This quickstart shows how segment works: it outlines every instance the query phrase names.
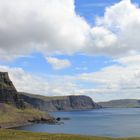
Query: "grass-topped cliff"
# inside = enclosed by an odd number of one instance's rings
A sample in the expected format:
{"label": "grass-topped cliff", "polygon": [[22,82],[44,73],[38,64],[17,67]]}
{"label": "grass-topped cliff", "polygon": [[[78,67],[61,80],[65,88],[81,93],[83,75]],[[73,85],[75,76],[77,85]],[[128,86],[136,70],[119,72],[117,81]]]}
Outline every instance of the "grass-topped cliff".
{"label": "grass-topped cliff", "polygon": [[45,111],[59,111],[84,110],[97,108],[101,107],[94,103],[93,101],[90,97],[84,96],[75,96],[49,97],[42,96],[23,93],[18,93],[12,82],[9,77],[8,73],[6,72],[0,72],[0,126],[3,128],[11,127],[19,125],[23,125],[30,122],[39,121],[45,120],[45,122],[51,122],[55,121],[53,117],[49,116],[47,112]]}
{"label": "grass-topped cliff", "polygon": [[46,113],[48,112],[43,112],[36,109],[31,108],[19,109],[13,106],[6,104],[1,103],[0,106],[0,127],[5,128],[15,127],[18,126],[28,124],[32,121],[37,120],[41,120],[41,118],[45,118],[51,121],[52,117],[48,114]]}
{"label": "grass-topped cliff", "polygon": [[107,108],[140,108],[140,100],[132,99],[122,99],[120,100],[113,100],[105,102],[101,102],[97,103],[100,104],[102,107]]}
{"label": "grass-topped cliff", "polygon": [[33,108],[28,105],[28,103],[22,99],[19,95],[19,94],[13,84],[9,77],[7,72],[0,72],[0,127],[3,128],[7,128],[22,125],[24,125],[33,121],[39,121],[46,120],[44,121],[49,122],[53,121],[54,118],[49,115],[48,114],[47,112],[43,112]]}
{"label": "grass-topped cliff", "polygon": [[51,97],[47,96],[36,95],[25,93],[20,93],[20,97],[29,104],[35,108],[39,109],[43,111],[68,111],[79,110],[83,110],[96,109],[102,107],[100,106],[96,103],[89,97],[87,96],[81,95],[73,96],[75,95],[67,96],[55,96]]}

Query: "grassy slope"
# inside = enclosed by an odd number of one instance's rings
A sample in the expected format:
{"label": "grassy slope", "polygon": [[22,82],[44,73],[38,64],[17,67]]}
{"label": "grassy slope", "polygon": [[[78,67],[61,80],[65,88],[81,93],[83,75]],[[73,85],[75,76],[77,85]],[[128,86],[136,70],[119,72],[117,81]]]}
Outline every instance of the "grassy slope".
{"label": "grassy slope", "polygon": [[42,112],[38,110],[29,108],[27,109],[23,109],[25,110],[18,109],[12,106],[5,104],[0,104],[0,126],[2,126],[7,127],[11,125],[12,126],[28,122],[28,120],[32,120],[33,118],[37,118],[35,119],[40,118],[49,117],[49,116],[46,112]]}
{"label": "grassy slope", "polygon": [[55,100],[64,100],[68,99],[68,96],[47,96],[39,95],[31,94],[22,92],[18,92],[20,93],[28,96],[34,98],[42,99],[43,100],[49,101],[52,100],[50,101]]}
{"label": "grassy slope", "polygon": [[106,102],[101,102],[97,103],[104,107],[117,108],[131,108],[140,107],[140,103],[139,100],[133,99],[123,99],[121,100],[114,100]]}
{"label": "grassy slope", "polygon": [[2,130],[4,129],[0,130],[0,140],[140,140],[140,138],[124,138],[116,139],[112,138],[96,137],[85,136],[75,135],[58,134],[53,134],[43,133],[39,133],[27,132],[23,131],[9,130]]}

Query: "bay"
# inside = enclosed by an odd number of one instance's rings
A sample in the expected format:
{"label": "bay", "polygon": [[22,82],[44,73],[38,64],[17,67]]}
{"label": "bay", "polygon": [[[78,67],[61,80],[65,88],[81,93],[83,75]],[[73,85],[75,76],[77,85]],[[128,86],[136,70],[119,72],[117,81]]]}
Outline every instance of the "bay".
{"label": "bay", "polygon": [[138,108],[116,108],[118,109],[113,108],[107,109],[92,110],[86,111],[82,111],[62,112],[55,112],[51,114],[55,116],[56,117],[67,118],[71,118],[68,120],[63,120],[64,124],[58,125],[38,124],[34,124],[26,126],[16,128],[16,129],[21,130],[23,130],[35,132],[42,132],[57,133],[76,134],[88,135],[99,136],[118,137],[136,137],[140,136],[140,109]]}

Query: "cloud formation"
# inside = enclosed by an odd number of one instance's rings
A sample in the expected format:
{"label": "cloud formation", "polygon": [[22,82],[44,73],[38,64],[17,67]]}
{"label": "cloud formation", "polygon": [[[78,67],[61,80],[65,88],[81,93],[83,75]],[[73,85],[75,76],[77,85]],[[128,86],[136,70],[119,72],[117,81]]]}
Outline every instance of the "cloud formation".
{"label": "cloud formation", "polygon": [[22,55],[28,54],[35,51],[39,51],[46,55],[51,53],[58,54],[67,53],[65,54],[70,54],[81,50],[85,43],[87,34],[87,30],[89,29],[89,26],[84,19],[76,14],[75,9],[74,0],[39,0],[41,1],[35,0],[15,0],[11,1],[7,0],[0,0],[0,57],[4,59],[9,59],[21,56]]}
{"label": "cloud formation", "polygon": [[140,8],[129,0],[123,0],[120,2],[106,8],[105,12],[103,17],[97,17],[95,26],[91,27],[84,18],[79,16],[75,11],[74,0],[40,0],[42,1],[34,0],[11,0],[13,1],[5,0],[6,1],[0,0],[0,55],[1,59],[8,60],[13,58],[19,57],[38,51],[43,53],[45,57],[49,54],[69,54],[78,53],[91,54],[95,55],[100,54],[109,55],[117,57],[122,55],[129,54],[139,53],[140,50],[138,44],[140,44],[139,36],[140,30]]}
{"label": "cloud formation", "polygon": [[[140,48],[139,46],[140,42],[139,38],[140,28],[140,8],[135,4],[134,4],[129,0],[122,0],[121,2],[117,3],[110,7],[107,7],[106,9],[103,17],[97,17],[96,22],[96,27],[94,27],[92,28],[96,31],[98,28],[99,35],[96,35],[94,34],[97,33],[93,31],[93,36],[95,35],[95,37],[93,39],[93,43],[95,43],[96,48],[92,47],[93,51],[100,53],[106,54],[107,55],[118,56],[122,56],[130,54],[136,54],[140,52]],[[99,45],[95,42],[96,40],[97,39],[98,39]],[[103,41],[103,45],[99,43]],[[104,33],[106,30],[106,34]]]}
{"label": "cloud formation", "polygon": [[53,69],[57,70],[64,69],[71,66],[71,62],[69,60],[65,59],[60,59],[53,57],[46,57],[47,62],[51,64],[53,68]]}
{"label": "cloud formation", "polygon": [[[33,52],[41,52],[54,69],[61,69],[69,66],[72,64],[67,60],[62,60],[55,58],[55,53],[56,54],[71,54],[78,53],[96,55],[105,55],[113,57],[114,61],[120,64],[118,64],[106,67],[97,72],[89,73],[84,73],[79,75],[69,76],[54,76],[53,78],[47,75],[44,82],[44,76],[43,78],[32,75],[26,72],[21,68],[12,68],[4,66],[0,66],[0,71],[8,71],[18,90],[28,92],[37,93],[45,95],[80,94],[88,94],[97,100],[101,99],[105,99],[104,93],[110,97],[115,98],[115,95],[124,98],[129,97],[139,97],[140,87],[139,88],[140,78],[140,66],[139,62],[140,58],[140,46],[139,48],[140,40],[139,38],[140,34],[140,8],[129,0],[123,0],[111,6],[107,7],[103,17],[97,17],[95,25],[91,27],[84,18],[79,16],[75,11],[74,0],[21,0],[0,0],[0,60],[9,60],[29,54]],[[54,57],[48,57],[52,53]],[[28,84],[29,80],[32,84]]]}
{"label": "cloud formation", "polygon": [[56,96],[65,95],[88,95],[92,97],[95,101],[99,101],[122,98],[140,98],[140,84],[139,86],[140,80],[140,64],[138,63],[140,59],[140,55],[139,54],[136,58],[135,54],[134,56],[130,56],[119,59],[121,60],[116,59],[119,64],[114,64],[110,66],[103,68],[99,71],[95,72],[78,74],[72,75],[58,76],[60,75],[48,75],[46,74],[42,76],[36,76],[27,72],[26,72],[21,68],[13,68],[5,66],[0,66],[0,71],[8,71],[13,82],[18,90],[35,94],[40,94],[50,96],[58,95]]}

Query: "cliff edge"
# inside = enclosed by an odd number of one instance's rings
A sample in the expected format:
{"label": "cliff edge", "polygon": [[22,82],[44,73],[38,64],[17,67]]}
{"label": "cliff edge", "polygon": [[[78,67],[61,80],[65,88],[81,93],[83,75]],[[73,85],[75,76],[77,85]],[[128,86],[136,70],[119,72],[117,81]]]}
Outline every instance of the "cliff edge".
{"label": "cliff edge", "polygon": [[39,109],[43,111],[51,111],[49,112],[56,111],[65,111],[82,110],[87,110],[101,108],[101,106],[94,102],[90,97],[82,95],[77,96],[71,95],[73,96],[60,96],[48,97],[39,95],[35,95],[26,93],[20,93],[20,97],[29,104],[35,108]]}
{"label": "cliff edge", "polygon": [[17,107],[18,108],[24,108],[25,106],[24,102],[20,97],[17,91],[9,77],[8,73],[6,72],[0,72],[0,103],[4,103],[11,104]]}

